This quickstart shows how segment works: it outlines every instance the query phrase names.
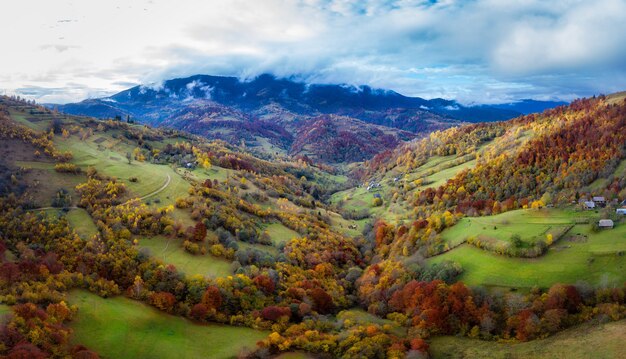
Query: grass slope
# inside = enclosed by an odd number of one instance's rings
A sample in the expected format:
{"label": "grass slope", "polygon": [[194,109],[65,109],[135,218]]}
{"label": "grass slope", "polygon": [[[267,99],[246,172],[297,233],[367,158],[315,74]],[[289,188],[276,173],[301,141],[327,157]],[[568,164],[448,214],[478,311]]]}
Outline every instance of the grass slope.
{"label": "grass slope", "polygon": [[300,235],[296,232],[288,228],[280,223],[272,223],[265,227],[264,230],[267,230],[273,243],[276,245],[283,243],[285,243],[294,238],[300,238]]}
{"label": "grass slope", "polygon": [[7,317],[11,312],[11,307],[7,305],[3,304],[0,304],[0,324],[4,323],[4,322]]}
{"label": "grass slope", "polygon": [[493,238],[502,241],[508,242],[513,234],[518,234],[523,241],[527,242],[534,238],[544,238],[549,233],[553,234],[555,239],[561,233],[578,220],[587,219],[589,213],[552,209],[544,209],[540,210],[519,210],[511,211],[492,216],[478,217],[467,217],[460,220],[456,225],[443,231],[442,238],[452,246],[464,241],[471,236]]}
{"label": "grass slope", "polygon": [[72,291],[69,295],[69,302],[80,307],[77,316],[70,324],[74,332],[72,342],[83,344],[99,353],[102,358],[210,358],[233,358],[244,348],[253,348],[256,342],[266,337],[268,333],[248,328],[219,325],[199,325],[184,319],[166,314],[144,304],[122,297],[104,299],[85,291]]}
{"label": "grass slope", "polygon": [[[389,172],[379,181],[374,181],[370,184],[379,183],[380,187],[371,188],[368,192],[367,185],[336,192],[332,195],[329,202],[338,206],[348,212],[357,211],[368,209],[371,217],[380,217],[387,221],[394,223],[407,219],[412,210],[410,206],[403,202],[394,203],[390,200],[396,187],[406,185],[410,188],[409,193],[416,193],[427,188],[441,186],[458,173],[476,165],[476,160],[469,160],[459,164],[454,163],[460,158],[456,156],[433,156],[423,165],[409,172],[401,172],[401,168]],[[384,199],[382,206],[373,207],[376,192]],[[417,185],[413,182],[419,179],[425,180],[424,185]]]}
{"label": "grass slope", "polygon": [[549,338],[522,343],[510,344],[483,341],[461,337],[434,337],[431,341],[430,351],[433,358],[490,358],[497,359],[536,358],[565,359],[592,358],[599,359],[622,358],[626,357],[626,348],[623,344],[626,331],[626,320],[599,325],[590,323],[563,331]]}
{"label": "grass slope", "polygon": [[196,275],[200,275],[214,277],[222,277],[232,274],[230,262],[223,259],[214,257],[208,254],[202,255],[192,255],[186,252],[182,246],[179,240],[167,238],[160,236],[149,238],[141,238],[139,241],[139,247],[148,249],[151,255],[167,264],[171,264],[181,271],[189,276]]}
{"label": "grass slope", "polygon": [[[589,230],[589,225],[575,225],[563,239],[553,245],[544,256],[532,259],[513,258],[497,255],[470,245],[464,244],[446,253],[429,259],[430,264],[448,260],[459,262],[465,271],[458,279],[470,285],[480,285],[525,288],[529,288],[533,286],[548,287],[554,283],[574,283],[579,280],[584,280],[592,284],[609,284],[622,283],[626,278],[626,256],[619,254],[626,250],[626,224],[621,224],[614,229],[593,233]],[[586,239],[579,240],[572,236],[577,234],[586,235]]]}
{"label": "grass slope", "polygon": [[[170,181],[167,187],[157,194],[145,200],[153,202],[157,197],[160,201],[159,206],[163,206],[173,204],[178,196],[185,194],[189,187],[189,183],[175,170],[171,167],[166,165],[160,165],[144,162],[132,161],[130,165],[125,158],[125,152],[132,152],[133,147],[121,141],[116,141],[99,133],[84,140],[79,140],[75,135],[65,139],[55,139],[55,144],[60,151],[71,151],[74,155],[72,162],[83,169],[92,166],[105,175],[115,177],[125,183],[132,196],[140,197],[145,196],[158,190],[167,182],[169,175]],[[137,178],[136,183],[129,180],[133,177]]]}
{"label": "grass slope", "polygon": [[86,211],[81,208],[73,209],[68,212],[66,216],[72,228],[78,233],[80,237],[86,240],[97,234],[98,230],[95,224],[92,219]]}

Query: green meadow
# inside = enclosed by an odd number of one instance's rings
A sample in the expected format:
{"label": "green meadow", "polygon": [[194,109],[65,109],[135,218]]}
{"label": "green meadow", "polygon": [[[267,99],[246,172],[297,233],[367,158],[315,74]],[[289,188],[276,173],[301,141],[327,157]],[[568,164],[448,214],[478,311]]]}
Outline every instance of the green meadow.
{"label": "green meadow", "polygon": [[546,238],[546,234],[552,234],[555,240],[572,225],[581,221],[588,221],[590,215],[586,212],[578,212],[571,210],[545,209],[531,209],[510,211],[492,216],[462,218],[458,223],[442,232],[442,238],[452,247],[465,241],[468,237],[487,238],[508,242],[514,234],[519,235],[524,242],[529,242],[535,239]]}
{"label": "green meadow", "polygon": [[85,210],[81,208],[77,208],[69,211],[66,215],[66,217],[71,226],[78,233],[80,237],[86,240],[97,234],[98,230],[93,220]]}
{"label": "green meadow", "polygon": [[288,228],[281,223],[273,223],[268,225],[264,228],[268,233],[274,245],[278,245],[284,243],[285,243],[294,238],[300,238],[300,235],[296,232]]}
{"label": "green meadow", "polygon": [[232,274],[231,269],[231,263],[225,259],[214,257],[209,254],[201,255],[193,255],[185,251],[179,239],[172,239],[161,236],[146,238],[140,238],[138,246],[142,249],[147,249],[151,255],[166,264],[172,264],[179,270],[189,276],[200,275],[210,277],[222,277]]}
{"label": "green meadow", "polygon": [[546,359],[584,359],[588,358],[605,359],[622,358],[626,357],[626,348],[623,344],[626,331],[626,320],[602,324],[588,323],[565,330],[545,339],[541,339],[520,343],[504,343],[485,341],[463,337],[455,337],[449,336],[435,337],[430,340],[430,353],[434,359],[454,359],[459,358],[470,359],[474,358],[511,359],[531,358]]}
{"label": "green meadow", "polygon": [[257,341],[264,339],[270,333],[249,328],[212,324],[205,325],[197,324],[183,318],[169,315],[142,303],[122,297],[104,299],[86,291],[74,290],[68,296],[69,303],[78,306],[79,310],[75,319],[69,324],[74,332],[71,341],[85,345],[100,354],[102,358],[148,358],[152,359],[165,358],[235,358],[244,348],[253,349]]}
{"label": "green meadow", "polygon": [[501,287],[529,288],[534,286],[548,287],[554,283],[574,283],[581,280],[594,284],[622,284],[626,279],[626,224],[620,224],[614,229],[594,233],[586,223],[574,226],[561,240],[552,245],[545,255],[537,258],[513,258],[499,255],[465,244],[428,260],[431,264],[447,260],[459,262],[464,270],[459,280],[471,285],[481,285]]}

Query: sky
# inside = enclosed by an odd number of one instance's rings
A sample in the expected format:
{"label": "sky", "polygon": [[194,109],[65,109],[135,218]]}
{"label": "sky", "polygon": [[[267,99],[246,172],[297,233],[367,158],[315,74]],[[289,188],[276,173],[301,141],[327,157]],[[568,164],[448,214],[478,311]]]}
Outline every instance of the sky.
{"label": "sky", "polygon": [[579,1],[575,0],[512,0],[434,1],[412,0],[381,1],[365,0],[222,0],[21,0],[2,3],[0,74],[0,94],[16,94],[47,103],[63,103],[110,95],[137,84],[153,84],[167,79],[200,74],[236,76],[246,80],[265,72],[310,83],[363,85],[394,90],[408,96],[454,99],[466,104],[510,102],[526,98],[541,100],[571,100],[578,97],[626,90],[626,0]]}

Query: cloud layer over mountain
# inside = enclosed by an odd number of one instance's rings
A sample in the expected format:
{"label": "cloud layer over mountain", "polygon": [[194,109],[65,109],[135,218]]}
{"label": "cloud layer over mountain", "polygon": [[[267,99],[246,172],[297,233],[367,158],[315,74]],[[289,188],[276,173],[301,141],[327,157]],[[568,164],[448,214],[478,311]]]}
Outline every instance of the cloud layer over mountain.
{"label": "cloud layer over mountain", "polygon": [[410,96],[455,98],[465,103],[498,103],[524,98],[568,100],[580,96],[623,90],[626,75],[626,0],[577,1],[573,0],[549,1],[527,0],[518,2],[490,0],[460,1],[429,1],[407,0],[384,1],[312,0],[216,1],[182,0],[120,1],[46,1],[25,0],[4,5],[5,18],[0,24],[0,32],[8,35],[3,42],[5,56],[0,59],[0,87],[9,93],[21,93],[46,102],[68,102],[111,93],[137,83],[153,82],[200,73],[246,77],[268,73],[316,83],[368,84],[375,87],[388,88]]}

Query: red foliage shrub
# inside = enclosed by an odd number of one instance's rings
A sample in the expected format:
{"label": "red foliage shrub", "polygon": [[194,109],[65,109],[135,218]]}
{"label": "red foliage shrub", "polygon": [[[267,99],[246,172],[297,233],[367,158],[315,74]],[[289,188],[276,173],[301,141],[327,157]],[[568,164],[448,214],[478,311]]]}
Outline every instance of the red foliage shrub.
{"label": "red foliage shrub", "polygon": [[267,294],[274,292],[275,288],[275,284],[273,280],[267,276],[265,275],[259,275],[253,279],[254,284],[260,289]]}
{"label": "red foliage shrub", "polygon": [[202,297],[202,303],[207,306],[208,309],[213,309],[218,310],[221,305],[223,300],[219,288],[214,286],[209,286],[206,290]]}
{"label": "red foliage shrub", "polygon": [[313,309],[319,313],[323,314],[327,314],[331,312],[334,308],[334,303],[332,297],[324,290],[320,288],[313,288],[308,293],[311,298],[314,302]]}
{"label": "red foliage shrub", "polygon": [[289,317],[291,316],[291,310],[287,307],[272,306],[268,306],[261,311],[261,315],[263,319],[272,321],[276,321],[282,317],[286,316]]}
{"label": "red foliage shrub", "polygon": [[190,311],[190,317],[196,320],[201,320],[205,319],[209,309],[206,305],[202,303],[197,303],[199,304],[194,305]]}

